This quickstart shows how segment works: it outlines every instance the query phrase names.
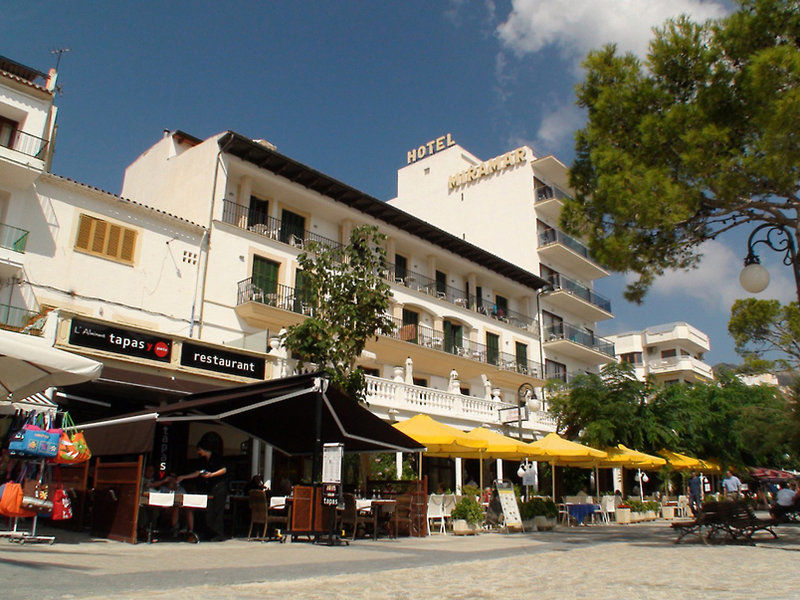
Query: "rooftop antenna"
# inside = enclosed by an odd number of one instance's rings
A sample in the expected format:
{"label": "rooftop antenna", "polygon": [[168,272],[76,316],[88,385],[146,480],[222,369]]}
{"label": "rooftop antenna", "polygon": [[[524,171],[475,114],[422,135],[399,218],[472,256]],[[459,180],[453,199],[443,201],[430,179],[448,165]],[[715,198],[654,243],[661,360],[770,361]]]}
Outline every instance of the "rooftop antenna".
{"label": "rooftop antenna", "polygon": [[63,54],[71,51],[71,48],[59,48],[50,51],[52,55],[57,55],[57,62],[55,67],[56,71],[58,71],[61,59]]}

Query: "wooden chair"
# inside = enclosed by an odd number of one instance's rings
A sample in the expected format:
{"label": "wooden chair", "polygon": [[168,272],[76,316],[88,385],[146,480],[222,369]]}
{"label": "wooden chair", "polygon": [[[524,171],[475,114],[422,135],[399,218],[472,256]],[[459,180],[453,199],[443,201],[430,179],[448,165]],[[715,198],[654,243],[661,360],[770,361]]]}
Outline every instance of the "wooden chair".
{"label": "wooden chair", "polygon": [[[247,536],[249,541],[256,540],[265,540],[268,527],[268,506],[266,494],[263,490],[252,490],[248,492],[249,498],[249,505],[251,517],[250,521],[250,525]],[[260,537],[253,537],[252,532],[254,525],[263,525],[263,529]]]}
{"label": "wooden chair", "polygon": [[397,497],[397,501],[391,521],[392,536],[397,537],[401,531],[407,531],[410,537],[413,533],[412,502],[413,498],[411,494],[403,494]]}
{"label": "wooden chair", "polygon": [[371,511],[361,510],[357,508],[355,495],[347,492],[344,496],[344,509],[340,521],[341,527],[344,529],[352,527],[352,539],[355,540],[359,527],[363,527],[365,533],[368,528],[373,526],[374,522]]}

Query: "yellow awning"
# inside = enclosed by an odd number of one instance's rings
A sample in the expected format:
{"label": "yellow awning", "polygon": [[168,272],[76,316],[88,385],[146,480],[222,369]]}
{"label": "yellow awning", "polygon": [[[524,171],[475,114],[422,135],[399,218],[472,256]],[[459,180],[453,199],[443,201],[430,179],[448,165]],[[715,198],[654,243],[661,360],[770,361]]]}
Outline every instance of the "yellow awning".
{"label": "yellow awning", "polygon": [[469,437],[463,432],[457,429],[438,422],[427,415],[419,414],[405,421],[394,424],[394,427],[427,448],[426,454],[442,456],[459,456],[463,453],[470,453],[479,452],[487,447],[486,442]]}
{"label": "yellow awning", "polygon": [[533,457],[537,460],[545,460],[555,465],[566,466],[587,466],[583,463],[594,465],[593,459],[598,460],[608,458],[606,452],[564,439],[555,433],[550,433],[543,438],[528,445],[533,451]]}
{"label": "yellow awning", "polygon": [[705,467],[703,461],[683,454],[664,449],[658,453],[666,458],[672,468],[678,470],[703,470]]}
{"label": "yellow awning", "polygon": [[471,439],[486,443],[486,448],[478,453],[468,456],[462,456],[462,458],[497,458],[511,460],[517,460],[532,456],[530,445],[485,428],[480,427],[470,431],[466,435]]}

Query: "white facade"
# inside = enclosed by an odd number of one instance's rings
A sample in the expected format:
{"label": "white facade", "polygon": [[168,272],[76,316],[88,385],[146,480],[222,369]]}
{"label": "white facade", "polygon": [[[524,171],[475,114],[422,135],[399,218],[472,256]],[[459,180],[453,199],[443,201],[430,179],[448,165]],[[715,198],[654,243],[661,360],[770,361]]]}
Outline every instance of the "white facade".
{"label": "white facade", "polygon": [[710,340],[706,334],[684,321],[649,327],[643,330],[617,334],[609,337],[614,343],[618,360],[633,364],[638,378],[643,380],[650,375],[662,383],[691,382],[702,382],[714,380],[712,367],[703,361],[703,355],[711,349]]}
{"label": "white facade", "polygon": [[[398,195],[390,203],[478,246],[489,248],[499,256],[545,278],[555,289],[536,297],[542,317],[543,355],[546,377],[567,380],[572,373],[596,370],[598,366],[613,359],[613,344],[594,334],[597,321],[613,318],[609,301],[594,291],[593,281],[609,274],[591,258],[585,245],[558,230],[563,197],[568,195],[567,167],[552,156],[537,159],[529,147],[517,148],[484,162],[454,142],[448,133],[441,147],[426,145],[409,153],[407,165],[398,171]],[[487,300],[492,301],[492,292],[483,291]]]}

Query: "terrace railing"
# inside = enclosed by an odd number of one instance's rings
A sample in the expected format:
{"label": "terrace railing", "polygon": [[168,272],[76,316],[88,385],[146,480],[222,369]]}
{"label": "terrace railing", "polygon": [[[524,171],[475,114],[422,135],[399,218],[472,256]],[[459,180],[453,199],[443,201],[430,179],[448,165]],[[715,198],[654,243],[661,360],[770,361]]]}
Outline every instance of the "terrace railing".
{"label": "terrace railing", "polygon": [[12,250],[21,253],[25,252],[29,232],[26,230],[4,224],[0,224],[0,247]]}
{"label": "terrace railing", "polygon": [[562,339],[570,341],[592,349],[608,356],[614,357],[614,344],[608,340],[598,336],[587,330],[568,323],[559,323],[550,325],[545,328],[545,340],[551,340]]}
{"label": "terrace railing", "polygon": [[0,143],[1,145],[31,157],[37,158],[43,160],[48,146],[48,141],[40,137],[15,129],[10,134],[7,138]]}

